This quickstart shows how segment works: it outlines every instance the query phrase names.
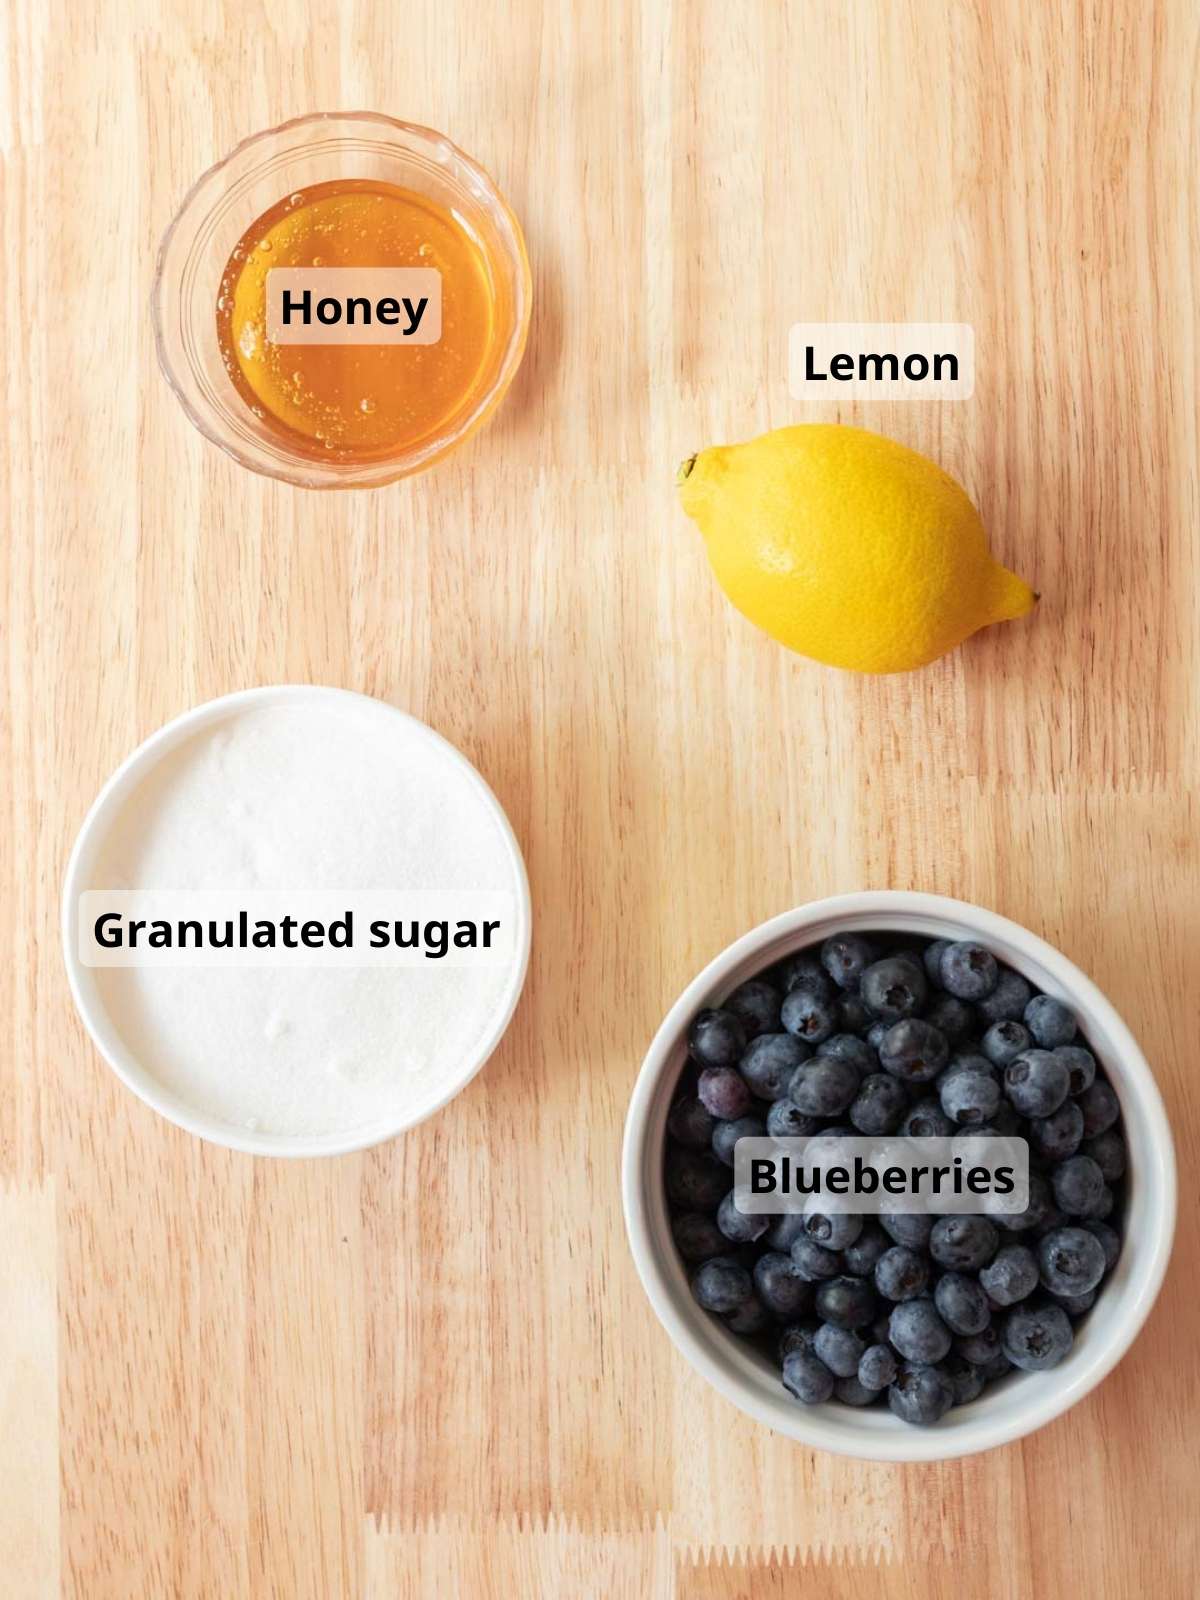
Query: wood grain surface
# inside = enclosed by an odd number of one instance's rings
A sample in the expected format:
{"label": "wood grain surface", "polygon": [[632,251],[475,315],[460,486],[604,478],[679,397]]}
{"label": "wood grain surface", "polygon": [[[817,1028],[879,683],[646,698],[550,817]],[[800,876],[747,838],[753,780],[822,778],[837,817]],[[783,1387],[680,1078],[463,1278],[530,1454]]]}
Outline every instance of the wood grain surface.
{"label": "wood grain surface", "polygon": [[[1196,996],[1200,989],[1197,308],[1200,15],[1194,4],[592,0],[584,5],[201,3],[196,0],[6,0],[2,85],[4,330],[3,1010],[8,1048],[0,1065],[0,1588],[7,1600],[385,1600],[516,1595],[582,1600],[1194,1595],[1200,1556],[1197,1516]],[[815,896],[867,886],[919,887],[980,901],[1042,932],[1097,979],[1143,1040],[1167,1099],[1181,1156],[1182,1220],[1172,1272],[1143,1338],[1101,1389],[1034,1438],[958,1464],[906,1469],[816,1455],[757,1427],[704,1387],[653,1320],[626,1250],[617,1189],[622,1114],[644,1047],[667,1005],[708,957],[757,920]],[[270,1163],[207,1147],[164,1124],[116,1083],[73,1015],[58,950],[58,898],[67,852],[94,791],[137,741],[192,703],[252,684],[307,680],[362,689],[423,716],[478,763],[507,806],[527,855],[537,917],[530,983],[507,1041],[469,1091],[417,1132],[369,1154],[308,1164]],[[249,132],[311,110],[363,106],[443,128],[494,172],[525,224],[537,302],[526,364],[494,425],[431,475],[375,494],[320,496],[248,476],[193,433],[156,371],[147,307],[156,242],[195,176]],[[874,681],[824,671],[786,654],[731,612],[673,495],[674,464],[697,447],[816,416],[867,422],[933,455],[977,497],[997,551],[1044,595],[1037,617],[988,632],[921,675]],[[799,320],[968,320],[977,332],[978,389],[969,403],[801,408],[786,393],[786,328]]]}

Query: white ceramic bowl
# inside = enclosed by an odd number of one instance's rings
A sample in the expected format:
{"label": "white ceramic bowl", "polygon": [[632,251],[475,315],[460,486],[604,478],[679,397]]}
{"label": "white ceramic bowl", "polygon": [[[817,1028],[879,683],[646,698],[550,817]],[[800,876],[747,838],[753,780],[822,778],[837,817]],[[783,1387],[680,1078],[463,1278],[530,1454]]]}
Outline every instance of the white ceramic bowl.
{"label": "white ceramic bowl", "polygon": [[[252,1154],[297,1157],[336,1155],[376,1145],[419,1123],[446,1104],[471,1081],[496,1048],[515,1011],[525,981],[531,941],[531,901],[521,849],[502,806],[475,767],[457,749],[428,726],[382,700],[331,687],[294,685],[251,689],[206,702],[172,720],[139,746],[108,780],[86,816],[69,860],[63,891],[62,916],[65,961],[73,999],[96,1048],[127,1087],[168,1120],[206,1140]],[[78,912],[80,894],[89,886],[89,873],[128,798],[166,754],[201,732],[240,712],[313,701],[336,712],[341,708],[375,719],[381,739],[399,724],[436,746],[459,770],[463,784],[474,789],[493,818],[512,874],[516,904],[515,961],[497,1007],[473,1051],[464,1055],[455,1073],[438,1081],[404,1116],[345,1133],[302,1135],[260,1132],[232,1125],[180,1100],[154,1075],[151,1065],[135,1057],[114,1025],[99,997],[94,969],[85,965],[79,957]]]}
{"label": "white ceramic bowl", "polygon": [[[991,912],[946,897],[878,890],[817,901],[763,923],[727,948],[693,981],[674,1004],[650,1046],[634,1090],[626,1124],[623,1161],[624,1209],[635,1262],[652,1305],[671,1338],[697,1371],[746,1413],[802,1443],[854,1457],[894,1461],[929,1461],[967,1455],[1022,1437],[1067,1410],[1101,1381],[1128,1350],[1151,1309],[1166,1270],[1176,1220],[1176,1170],[1170,1129],[1150,1067],[1129,1030],[1096,986],[1064,956],[1028,930]],[[1077,1325],[1074,1349],[1057,1368],[1041,1374],[1013,1373],[927,1430],[905,1424],[880,1405],[862,1410],[834,1403],[808,1408],[789,1397],[767,1359],[697,1306],[671,1236],[661,1172],[666,1120],[685,1061],[687,1028],[699,1009],[721,1003],[740,983],[789,954],[845,930],[885,930],[934,938],[976,938],[1041,990],[1071,1005],[1083,1033],[1119,1096],[1129,1153],[1123,1250],[1092,1311]]]}

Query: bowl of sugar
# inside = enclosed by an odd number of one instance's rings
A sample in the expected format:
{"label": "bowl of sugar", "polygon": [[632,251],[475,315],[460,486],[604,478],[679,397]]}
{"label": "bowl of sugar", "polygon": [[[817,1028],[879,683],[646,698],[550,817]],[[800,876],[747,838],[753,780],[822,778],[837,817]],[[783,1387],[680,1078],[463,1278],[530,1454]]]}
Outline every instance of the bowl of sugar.
{"label": "bowl of sugar", "polygon": [[442,1107],[476,1075],[500,1042],[519,1002],[532,936],[529,889],[520,848],[500,802],[467,758],[424,723],[385,702],[331,687],[282,686],[247,690],[200,705],[166,725],[135,750],[106,784],[85,819],[68,864],[62,910],[65,961],[76,1008],[97,1049],[125,1084],[160,1114],[196,1135],[253,1155],[329,1156],[372,1146],[410,1128]]}

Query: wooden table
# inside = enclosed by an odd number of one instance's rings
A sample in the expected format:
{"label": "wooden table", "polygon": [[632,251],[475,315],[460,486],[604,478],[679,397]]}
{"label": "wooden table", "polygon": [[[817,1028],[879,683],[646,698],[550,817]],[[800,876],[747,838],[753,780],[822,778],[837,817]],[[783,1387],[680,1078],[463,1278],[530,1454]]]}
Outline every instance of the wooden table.
{"label": "wooden table", "polygon": [[[733,4],[610,0],[572,6],[198,5],[174,0],[40,7],[9,0],[3,101],[6,390],[4,1009],[10,1046],[0,1070],[0,1586],[8,1600],[544,1596],[564,1600],[731,1600],[735,1596],[1191,1596],[1197,1583],[1197,1248],[1192,1198],[1200,912],[1197,547],[1197,13],[1194,4]],[[1032,1439],[965,1462],[912,1470],[836,1460],[770,1435],[708,1390],[675,1353],[644,1300],[625,1245],[617,1184],[622,1116],[643,1049],[669,1001],[712,954],[759,918],[824,893],[880,884],[951,892],[1001,910],[1049,937],[1097,979],[1143,1039],[1170,1105],[1182,1161],[1183,1221],[1169,1282],[1138,1346],[1100,1391]],[[421,1131],[363,1156],[302,1165],[247,1159],[175,1132],[120,1087],[74,1017],[59,956],[58,897],[67,850],[94,791],[138,740],[192,703],[252,684],[305,680],[350,686],[406,706],[460,745],[498,789],[526,850],[536,907],[535,958],[515,1026],[482,1077]],[[494,171],[526,225],[537,301],[528,359],[495,425],[433,475],[374,494],[321,496],[248,476],[193,433],[156,371],[146,304],[157,240],[193,178],[247,133],[313,108],[370,106],[445,129]],[[877,681],[823,671],[777,649],[724,603],[672,490],[675,462],[699,446],[817,415],[866,422],[936,456],[978,498],[998,553],[1043,591],[1037,618],[992,631],[920,675]],[[971,402],[801,408],[786,392],[786,333],[792,320],[971,321],[979,365]]]}

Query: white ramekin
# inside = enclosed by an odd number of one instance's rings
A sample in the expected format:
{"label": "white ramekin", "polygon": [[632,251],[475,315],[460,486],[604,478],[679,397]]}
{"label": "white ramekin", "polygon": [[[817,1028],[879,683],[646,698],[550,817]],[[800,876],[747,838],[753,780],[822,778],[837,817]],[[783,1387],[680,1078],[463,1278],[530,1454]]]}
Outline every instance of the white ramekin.
{"label": "white ramekin", "polygon": [[[1068,1409],[1099,1383],[1129,1349],[1154,1303],[1170,1256],[1176,1213],[1176,1169],[1170,1127],[1148,1063],[1129,1030],[1098,988],[1062,954],[1026,929],[992,912],[947,897],[873,890],[814,902],[763,923],[729,946],[692,982],[671,1008],[648,1051],[635,1086],[626,1122],[623,1161],[623,1204],[634,1260],[653,1308],[677,1347],[702,1376],[748,1414],[795,1440],[840,1454],[869,1459],[919,1462],[959,1457],[1023,1437]],[[842,930],[885,930],[934,938],[976,938],[1043,991],[1067,1002],[1120,1099],[1129,1154],[1123,1250],[1092,1311],[1077,1325],[1074,1348],[1057,1368],[1041,1374],[1013,1373],[927,1430],[904,1424],[882,1406],[862,1410],[832,1403],[809,1408],[790,1398],[767,1359],[697,1306],[671,1236],[661,1171],[666,1119],[685,1060],[688,1023],[702,1007],[721,1003],[740,983],[787,955]]]}
{"label": "white ramekin", "polygon": [[[331,1156],[367,1148],[385,1141],[426,1119],[462,1090],[485,1064],[507,1029],[523,989],[530,954],[532,914],[528,880],[520,847],[503,807],[478,771],[462,753],[427,725],[383,701],[338,688],[305,685],[253,688],[206,702],[172,720],[141,744],[108,780],[88,812],[70,856],[63,890],[62,919],[65,963],[74,1003],[97,1049],[127,1087],[168,1120],[201,1138],[250,1154],[295,1157]],[[380,720],[381,733],[397,720],[416,729],[448,755],[461,772],[463,783],[475,788],[494,818],[512,870],[517,907],[516,956],[511,976],[490,1023],[475,1051],[464,1057],[453,1077],[441,1082],[402,1119],[331,1136],[283,1135],[236,1128],[178,1100],[128,1048],[113,1026],[97,994],[93,971],[79,959],[78,904],[96,854],[131,793],[165,755],[200,731],[238,712],[314,701],[330,709],[368,707]]]}

